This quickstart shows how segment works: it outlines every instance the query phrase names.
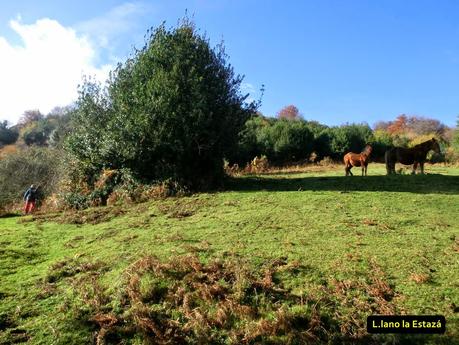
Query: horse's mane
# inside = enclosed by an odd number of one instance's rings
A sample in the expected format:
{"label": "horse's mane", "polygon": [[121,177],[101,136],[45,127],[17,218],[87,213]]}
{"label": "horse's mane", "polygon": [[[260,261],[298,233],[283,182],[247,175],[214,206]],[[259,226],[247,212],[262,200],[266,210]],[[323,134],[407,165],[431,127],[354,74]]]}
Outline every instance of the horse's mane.
{"label": "horse's mane", "polygon": [[367,144],[362,151],[361,154],[365,154],[368,155],[370,154],[372,150],[372,146],[368,144]]}
{"label": "horse's mane", "polygon": [[429,140],[421,143],[414,146],[413,145],[413,149],[425,148],[427,145],[431,145],[432,143],[436,141],[433,137],[432,139]]}

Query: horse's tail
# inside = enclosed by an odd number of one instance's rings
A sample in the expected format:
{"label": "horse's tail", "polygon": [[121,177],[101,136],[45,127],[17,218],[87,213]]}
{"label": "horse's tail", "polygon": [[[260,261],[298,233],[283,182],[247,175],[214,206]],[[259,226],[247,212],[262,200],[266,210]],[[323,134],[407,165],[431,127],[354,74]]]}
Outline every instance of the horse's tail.
{"label": "horse's tail", "polygon": [[394,166],[393,157],[394,153],[393,152],[394,148],[390,149],[385,152],[385,159],[386,169],[387,175],[390,175],[393,171],[393,164]]}
{"label": "horse's tail", "polygon": [[350,168],[352,167],[350,161],[350,153],[346,153],[343,158],[343,160],[345,167],[345,175],[347,176],[353,173],[350,173]]}

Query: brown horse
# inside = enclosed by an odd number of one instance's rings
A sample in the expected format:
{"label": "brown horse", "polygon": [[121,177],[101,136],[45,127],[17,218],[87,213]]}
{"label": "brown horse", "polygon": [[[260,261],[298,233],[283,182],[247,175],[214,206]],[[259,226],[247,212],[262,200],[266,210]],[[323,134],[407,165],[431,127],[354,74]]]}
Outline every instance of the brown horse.
{"label": "brown horse", "polygon": [[421,170],[421,174],[424,174],[424,164],[426,160],[427,153],[431,150],[435,151],[436,153],[440,153],[440,147],[437,140],[433,137],[432,139],[422,143],[410,148],[395,147],[385,152],[385,158],[387,174],[395,174],[395,167],[396,161],[405,165],[409,165],[413,164],[412,174],[415,174],[418,164],[420,165]]}
{"label": "brown horse", "polygon": [[365,173],[365,177],[367,174],[367,168],[369,161],[369,157],[372,151],[372,149],[371,145],[367,144],[362,152],[358,154],[359,153],[348,152],[344,157],[345,168],[346,176],[350,175],[353,176],[352,171],[351,173],[351,168],[355,166],[361,166],[362,168],[362,177]]}

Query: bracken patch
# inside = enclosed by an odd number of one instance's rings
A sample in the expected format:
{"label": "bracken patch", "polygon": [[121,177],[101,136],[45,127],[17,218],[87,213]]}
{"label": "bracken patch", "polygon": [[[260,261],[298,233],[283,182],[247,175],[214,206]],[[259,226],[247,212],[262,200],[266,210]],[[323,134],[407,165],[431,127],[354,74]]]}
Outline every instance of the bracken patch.
{"label": "bracken patch", "polygon": [[[125,271],[120,289],[116,294],[104,292],[95,276],[81,280],[73,287],[86,306],[92,306],[87,321],[93,324],[97,330],[94,340],[96,344],[112,344],[120,342],[120,338],[141,339],[144,343],[161,344],[179,344],[184,343],[199,344],[252,344],[259,343],[282,344],[306,344],[325,343],[331,341],[331,334],[337,334],[338,326],[327,316],[321,314],[318,301],[309,296],[299,296],[286,289],[274,276],[279,272],[299,269],[298,263],[289,264],[285,258],[275,260],[263,266],[259,272],[254,272],[247,263],[238,258],[231,257],[224,260],[218,259],[205,263],[193,254],[175,257],[164,263],[154,256],[146,256],[133,263]],[[111,308],[110,305],[117,305],[122,308]],[[118,300],[114,301],[112,296],[118,296]]]}

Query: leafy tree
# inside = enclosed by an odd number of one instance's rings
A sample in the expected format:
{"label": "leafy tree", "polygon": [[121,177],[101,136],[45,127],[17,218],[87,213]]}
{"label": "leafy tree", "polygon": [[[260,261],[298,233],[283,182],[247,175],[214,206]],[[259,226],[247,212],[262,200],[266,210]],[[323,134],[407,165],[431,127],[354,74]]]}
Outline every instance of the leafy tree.
{"label": "leafy tree", "polygon": [[63,108],[56,108],[51,112],[47,115],[46,119],[54,122],[54,127],[49,136],[48,142],[51,147],[58,148],[62,148],[67,137],[71,132],[73,128],[72,125],[72,116],[74,115],[75,109],[72,107],[67,107]]}
{"label": "leafy tree", "polygon": [[414,134],[419,135],[427,135],[434,134],[438,136],[443,136],[448,127],[439,121],[435,119],[420,117],[414,116],[409,118],[408,123],[408,127]]}
{"label": "leafy tree", "polygon": [[247,104],[240,90],[242,77],[234,74],[233,68],[228,63],[223,44],[211,49],[208,39],[200,34],[189,20],[185,19],[177,28],[166,29],[164,24],[151,32],[144,47],[137,51],[124,63],[119,65],[111,75],[106,89],[87,80],[82,86],[73,123],[75,127],[69,138],[67,147],[78,159],[97,171],[103,168],[129,168],[138,176],[149,180],[174,178],[195,189],[211,186],[219,183],[223,173],[223,158],[235,147],[239,133],[248,117],[256,110],[256,103]]}
{"label": "leafy tree", "polygon": [[392,123],[392,121],[379,121],[374,124],[373,129],[376,131],[383,131],[388,132],[388,128]]}
{"label": "leafy tree", "polygon": [[408,117],[404,114],[397,116],[396,121],[392,121],[388,127],[387,126],[387,131],[392,135],[396,135],[405,134],[407,129],[408,123]]}
{"label": "leafy tree", "polygon": [[29,146],[33,145],[42,146],[62,147],[63,142],[65,138],[71,130],[71,119],[74,109],[71,105],[66,107],[56,107],[49,112],[45,117],[39,111],[28,111],[21,121],[20,129],[20,138]]}
{"label": "leafy tree", "polygon": [[275,163],[283,163],[297,161],[308,158],[312,151],[314,146],[314,137],[307,124],[305,121],[289,121],[285,119],[272,122],[271,126],[266,126],[262,128],[257,137],[264,154],[267,156],[269,160]]}
{"label": "leafy tree", "polygon": [[57,106],[52,109],[46,116],[47,119],[54,119],[59,120],[65,117],[74,110],[74,107],[71,105],[67,105],[69,106]]}
{"label": "leafy tree", "polygon": [[314,137],[307,124],[301,120],[293,123],[289,123],[285,121],[278,121],[272,128],[272,133],[277,140],[275,141],[274,150],[278,161],[291,161],[308,159],[314,148]]}
{"label": "leafy tree", "polygon": [[373,138],[373,134],[371,128],[366,124],[348,124],[337,127],[331,128],[330,133],[331,140],[330,145],[331,150],[335,159],[341,159],[344,154],[350,151],[355,152],[361,152],[361,151],[367,143],[371,142]]}
{"label": "leafy tree", "polygon": [[236,163],[240,165],[243,165],[251,161],[254,157],[259,156],[265,154],[264,149],[258,139],[261,131],[264,129],[262,128],[270,125],[270,120],[264,117],[260,114],[252,117],[246,122],[243,129],[239,134],[239,139],[236,150],[232,151],[227,158],[229,159],[230,163]]}
{"label": "leafy tree", "polygon": [[4,122],[0,122],[0,146],[10,144],[15,143],[18,137],[18,132],[8,127],[8,122],[6,121],[2,121]]}
{"label": "leafy tree", "polygon": [[47,119],[43,118],[41,120],[29,123],[22,132],[22,137],[24,141],[27,145],[34,145],[43,146],[47,145],[49,137],[51,133],[55,128],[55,124],[51,121]]}
{"label": "leafy tree", "polygon": [[385,153],[390,147],[394,146],[393,137],[386,131],[381,129],[373,130],[373,136],[374,138],[372,142],[372,146],[373,150],[370,159],[382,162],[384,162]]}
{"label": "leafy tree", "polygon": [[24,126],[32,122],[36,122],[42,120],[44,117],[42,113],[37,109],[35,110],[28,110],[24,112],[19,121],[20,126]]}
{"label": "leafy tree", "polygon": [[287,163],[307,159],[314,149],[316,144],[314,130],[318,133],[320,139],[323,129],[327,127],[315,122],[308,122],[303,120],[295,121],[291,121],[283,119],[268,118],[258,114],[247,121],[244,128],[240,133],[238,146],[236,151],[231,157],[230,162],[243,165],[251,161],[254,157],[265,155],[271,163],[278,164]]}
{"label": "leafy tree", "polygon": [[435,119],[417,116],[409,116],[402,114],[393,121],[384,122],[384,121],[377,122],[374,126],[374,130],[383,130],[395,137],[406,137],[411,140],[417,136],[428,135],[435,135],[441,137],[444,135],[448,128],[446,125]]}
{"label": "leafy tree", "polygon": [[320,123],[316,121],[306,121],[308,127],[312,133],[314,137],[313,151],[317,154],[316,160],[320,160],[327,156],[331,156],[332,154],[330,146],[331,137],[329,127]]}
{"label": "leafy tree", "polygon": [[458,118],[456,125],[455,133],[453,141],[457,144],[459,145],[459,134],[458,136],[459,132],[459,115]]}

